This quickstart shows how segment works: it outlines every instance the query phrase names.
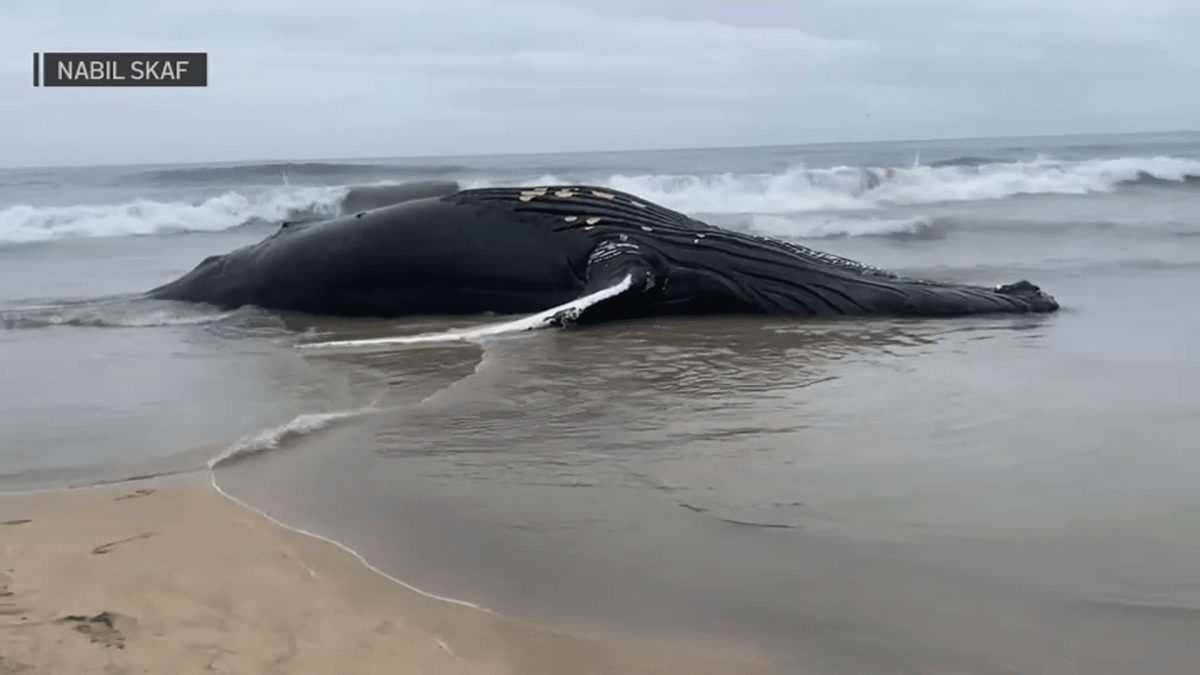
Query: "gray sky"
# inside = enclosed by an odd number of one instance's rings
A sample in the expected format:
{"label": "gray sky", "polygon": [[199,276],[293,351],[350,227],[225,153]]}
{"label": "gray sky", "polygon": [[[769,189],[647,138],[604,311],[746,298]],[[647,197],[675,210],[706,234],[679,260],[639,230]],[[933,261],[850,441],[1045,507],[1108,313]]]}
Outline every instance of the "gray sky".
{"label": "gray sky", "polygon": [[[167,4],[159,0],[0,0],[0,163],[7,166],[454,154],[688,147],[890,139],[1192,129],[1200,127],[1200,5],[1196,0],[498,0],[197,0]],[[33,88],[30,62],[33,51],[208,51],[210,58],[207,89]]]}

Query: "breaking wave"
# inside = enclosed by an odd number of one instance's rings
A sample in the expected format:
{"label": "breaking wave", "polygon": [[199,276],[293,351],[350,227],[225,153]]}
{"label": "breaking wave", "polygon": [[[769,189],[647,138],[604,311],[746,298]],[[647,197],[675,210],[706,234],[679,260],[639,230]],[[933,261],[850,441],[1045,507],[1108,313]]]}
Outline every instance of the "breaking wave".
{"label": "breaking wave", "polygon": [[7,330],[32,329],[59,326],[130,328],[199,325],[215,323],[236,315],[234,311],[218,312],[203,306],[191,306],[180,303],[160,303],[121,298],[113,300],[100,300],[28,307],[0,308],[0,329]]}
{"label": "breaking wave", "polygon": [[279,448],[288,440],[323,430],[342,420],[364,416],[375,411],[375,403],[358,409],[298,415],[287,423],[244,436],[233,443],[208,461],[208,467],[211,469]]}
{"label": "breaking wave", "polygon": [[[1194,185],[1200,181],[1200,160],[1166,157],[1134,157],[1073,162],[1044,159],[1025,162],[986,162],[978,158],[960,158],[936,164],[905,167],[838,167],[813,170],[800,165],[778,174],[661,175],[611,176],[605,185],[632,193],[676,210],[696,214],[789,214],[806,212],[874,209],[885,206],[1001,199],[1021,195],[1053,194],[1076,195],[1112,192],[1125,185],[1140,184]],[[525,185],[564,182],[552,175],[521,183]]]}
{"label": "breaking wave", "polygon": [[803,237],[811,239],[853,237],[886,237],[899,240],[931,240],[943,238],[949,230],[954,229],[951,219],[920,216],[901,218],[853,217],[836,214],[800,214],[787,216],[781,215],[755,215],[747,221],[728,223],[736,229],[747,229],[763,235],[779,238]]}
{"label": "breaking wave", "polygon": [[[885,207],[1002,199],[1023,195],[1082,195],[1113,192],[1125,187],[1192,188],[1200,184],[1200,160],[1161,156],[1079,161],[1044,159],[1022,162],[1001,162],[982,157],[960,157],[925,165],[902,167],[840,167],[815,169],[797,165],[781,173],[612,175],[585,181],[629,192],[676,210],[710,220],[715,224],[771,231],[778,230],[778,218],[788,218],[787,235],[795,237],[862,236],[927,236],[939,228],[919,218],[891,219],[873,217],[872,212]],[[96,237],[225,230],[247,223],[339,216],[350,187],[305,187],[285,185],[259,192],[230,191],[196,204],[142,200],[116,205],[84,205],[60,207],[13,206],[0,211],[0,244],[41,241],[65,237]],[[520,180],[481,179],[462,183],[465,188],[579,182],[568,174],[543,175]],[[156,172],[184,176],[227,170],[209,167]],[[254,170],[273,171],[288,165],[255,165]],[[399,184],[410,181],[387,179],[373,184]],[[316,164],[312,165],[325,172],[332,165]],[[421,175],[429,175],[431,167],[420,167]],[[399,171],[404,167],[382,167]]]}
{"label": "breaking wave", "polygon": [[14,206],[0,211],[0,243],[24,243],[71,237],[102,237],[224,230],[258,220],[272,222],[308,216],[330,216],[338,214],[341,202],[347,191],[346,187],[285,187],[250,195],[230,191],[196,204],[139,200],[117,205],[82,205],[55,207]]}

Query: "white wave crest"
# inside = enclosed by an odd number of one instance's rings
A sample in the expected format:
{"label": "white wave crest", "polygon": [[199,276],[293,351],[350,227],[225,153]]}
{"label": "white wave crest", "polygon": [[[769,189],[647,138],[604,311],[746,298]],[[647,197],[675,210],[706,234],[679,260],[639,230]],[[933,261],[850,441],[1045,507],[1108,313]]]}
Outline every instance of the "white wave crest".
{"label": "white wave crest", "polygon": [[756,215],[750,220],[748,229],[767,236],[788,238],[800,236],[808,238],[859,237],[906,235],[915,236],[934,232],[938,229],[935,221],[926,216],[917,216],[909,218],[882,218],[850,217],[835,215],[801,214],[790,216],[768,215]]}
{"label": "white wave crest", "polygon": [[138,328],[201,325],[222,321],[234,315],[233,311],[216,313],[209,311],[183,312],[172,310],[161,310],[147,311],[141,308],[131,307],[114,309],[98,305],[93,307],[69,308],[54,307],[40,308],[23,308],[16,310],[0,310],[0,327],[9,329],[22,328],[39,328],[57,326]]}
{"label": "white wave crest", "polygon": [[[1022,162],[965,163],[934,166],[808,168],[800,164],[780,173],[732,173],[709,175],[671,174],[611,175],[591,182],[628,192],[671,209],[701,217],[727,215],[788,217],[793,221],[786,234],[800,237],[855,236],[902,233],[919,226],[910,221],[875,219],[846,212],[875,210],[887,206],[1002,199],[1019,195],[1108,193],[1145,179],[1180,182],[1200,177],[1200,160],[1160,156],[1064,161],[1045,158]],[[0,243],[32,242],[63,237],[102,237],[181,231],[220,231],[254,220],[280,221],[298,214],[337,215],[348,187],[286,187],[250,196],[234,191],[194,204],[142,200],[118,205],[84,205],[61,207],[14,206],[0,211]],[[577,182],[550,174],[517,184],[533,185]],[[465,184],[464,188],[514,184],[508,181],[484,179]],[[817,213],[843,213],[844,219],[796,217]]]}
{"label": "white wave crest", "polygon": [[288,187],[249,196],[233,191],[194,204],[140,200],[118,205],[81,205],[58,207],[13,206],[0,211],[0,243],[24,243],[68,237],[106,237],[188,231],[219,231],[238,226],[254,219],[273,221],[284,220],[293,214],[306,212],[335,215],[346,192],[346,187]]}
{"label": "white wave crest", "polygon": [[324,429],[341,420],[357,417],[373,412],[376,408],[373,404],[364,408],[326,413],[303,414],[282,425],[266,429],[246,436],[238,440],[208,461],[208,467],[212,469],[224,464],[264,452],[278,449],[283,441],[293,437],[302,436]]}
{"label": "white wave crest", "polygon": [[[781,173],[697,175],[613,175],[603,181],[605,186],[631,193],[673,209],[690,214],[744,214],[777,215],[821,211],[867,210],[892,205],[915,205],[945,202],[1001,199],[1018,195],[1053,194],[1075,195],[1112,192],[1121,185],[1148,178],[1179,182],[1200,176],[1200,160],[1165,157],[1132,157],[1071,162],[1043,158],[1025,162],[998,162],[966,166],[850,167],[811,169],[799,165]],[[550,175],[522,182],[523,186],[569,182]],[[477,181],[471,187],[491,186],[489,181]]]}

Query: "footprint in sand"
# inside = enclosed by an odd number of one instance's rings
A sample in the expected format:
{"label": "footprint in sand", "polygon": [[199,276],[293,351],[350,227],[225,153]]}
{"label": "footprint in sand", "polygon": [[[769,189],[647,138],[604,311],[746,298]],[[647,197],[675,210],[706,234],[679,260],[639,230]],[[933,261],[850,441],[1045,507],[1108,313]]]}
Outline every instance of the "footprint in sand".
{"label": "footprint in sand", "polygon": [[[24,621],[29,618],[24,615],[29,612],[27,610],[16,603],[13,598],[13,592],[8,589],[8,584],[0,586],[0,617],[5,617],[6,623],[0,623],[0,626],[9,627],[18,626],[20,621]],[[19,616],[19,621],[13,618]],[[4,670],[0,670],[0,673],[4,673]],[[7,622],[12,620],[12,624]]]}
{"label": "footprint in sand", "polygon": [[151,489],[140,489],[133,492],[115,498],[116,501],[144,497],[154,493],[155,490]]}
{"label": "footprint in sand", "polygon": [[[0,626],[9,627],[18,626],[20,621],[25,621],[25,608],[19,606],[15,603],[11,601],[12,595],[12,591],[8,590],[8,586],[0,586],[0,617],[4,617],[5,621]],[[16,618],[20,616],[19,620]]]}
{"label": "footprint in sand", "polygon": [[98,546],[90,552],[94,555],[99,555],[107,553],[117,546],[126,543],[142,539],[147,539],[156,536],[156,532],[145,532],[134,536],[111,542]]}
{"label": "footprint in sand", "polygon": [[82,615],[69,615],[54,621],[55,624],[66,625],[75,624],[75,630],[90,638],[91,642],[100,644],[106,647],[124,648],[126,639],[136,633],[138,626],[136,619],[118,613],[104,611],[90,618]]}

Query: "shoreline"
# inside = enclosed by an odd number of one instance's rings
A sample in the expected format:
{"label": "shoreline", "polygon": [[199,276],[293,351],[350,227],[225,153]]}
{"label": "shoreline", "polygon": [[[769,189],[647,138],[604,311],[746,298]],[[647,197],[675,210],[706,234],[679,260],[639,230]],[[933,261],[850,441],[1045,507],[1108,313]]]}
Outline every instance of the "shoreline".
{"label": "shoreline", "polygon": [[205,673],[610,673],[773,673],[766,661],[687,653],[663,645],[578,637],[526,625],[463,601],[433,596],[376,570],[356,552],[337,542],[290,527],[222,492],[209,470],[67,490],[0,494],[0,673],[30,675],[70,672],[103,672],[108,675],[142,672]]}

